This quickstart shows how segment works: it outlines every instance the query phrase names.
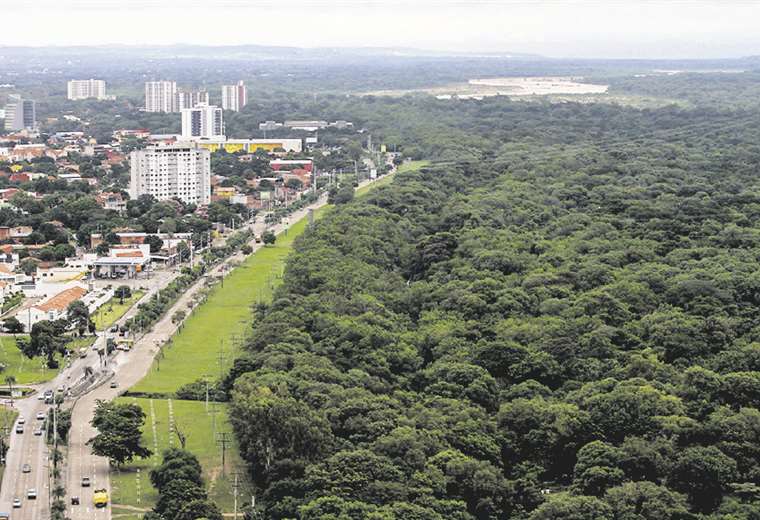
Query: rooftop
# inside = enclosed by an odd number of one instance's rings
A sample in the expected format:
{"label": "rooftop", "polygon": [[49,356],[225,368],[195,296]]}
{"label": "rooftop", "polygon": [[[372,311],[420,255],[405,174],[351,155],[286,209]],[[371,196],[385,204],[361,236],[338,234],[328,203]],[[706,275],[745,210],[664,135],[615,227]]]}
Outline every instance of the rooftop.
{"label": "rooftop", "polygon": [[68,305],[77,300],[82,298],[87,292],[87,290],[81,287],[76,286],[65,290],[59,293],[45,301],[35,306],[35,308],[45,312],[53,310],[63,311],[67,309]]}

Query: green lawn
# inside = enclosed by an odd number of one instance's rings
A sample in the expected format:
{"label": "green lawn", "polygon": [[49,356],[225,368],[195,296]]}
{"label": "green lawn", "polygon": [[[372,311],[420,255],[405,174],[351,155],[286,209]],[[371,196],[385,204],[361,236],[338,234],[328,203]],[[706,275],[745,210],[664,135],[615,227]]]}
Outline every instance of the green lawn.
{"label": "green lawn", "polygon": [[0,375],[0,384],[5,386],[5,378],[12,375],[16,380],[16,384],[21,385],[48,381],[54,377],[58,373],[58,369],[49,369],[45,367],[43,358],[36,358],[30,359],[24,356],[16,345],[16,338],[12,336],[0,336],[0,361],[6,368]]}
{"label": "green lawn", "polygon": [[[233,471],[243,471],[243,464],[237,453],[233,435],[228,436],[234,443],[227,448],[224,475],[221,466],[221,448],[214,440],[214,426],[217,433],[232,431],[228,421],[226,405],[222,403],[216,405],[217,414],[207,413],[204,402],[171,400],[171,408],[176,427],[187,437],[186,448],[197,456],[203,467],[204,479],[211,499],[225,512],[233,512],[232,484],[234,480]],[[122,397],[118,401],[138,404],[146,414],[146,423],[143,429],[143,444],[155,453],[148,459],[139,459],[116,471],[111,471],[113,514],[134,513],[123,518],[137,519],[139,514],[118,505],[150,510],[157,500],[157,491],[150,485],[149,470],[161,462],[161,452],[170,447],[180,447],[177,435],[170,432],[169,400]],[[242,479],[239,491],[239,505],[250,499],[250,484]]]}
{"label": "green lawn", "polygon": [[308,219],[301,219],[286,232],[279,235],[274,245],[262,247],[226,276],[223,288],[219,283],[214,287],[205,303],[196,308],[195,312],[186,320],[183,327],[163,350],[164,356],[159,363],[155,363],[146,377],[129,391],[156,394],[171,394],[184,384],[199,380],[206,374],[213,378],[218,378],[220,373],[227,370],[238,353],[244,338],[250,330],[251,306],[258,301],[267,301],[271,296],[272,290],[279,282],[286,258],[296,237],[306,229]]}
{"label": "green lawn", "polygon": [[132,293],[131,297],[124,300],[124,303],[120,303],[120,299],[116,297],[113,298],[100,307],[93,316],[93,320],[96,326],[97,330],[104,330],[108,328],[125,314],[144,294],[142,291],[136,291]]}
{"label": "green lawn", "polygon": [[[364,186],[356,190],[356,196],[360,196],[364,195],[374,188],[386,185],[391,183],[395,174],[389,174],[379,179],[373,183]],[[429,161],[410,161],[401,164],[397,169],[397,173],[400,173],[412,171],[416,171],[429,164]]]}

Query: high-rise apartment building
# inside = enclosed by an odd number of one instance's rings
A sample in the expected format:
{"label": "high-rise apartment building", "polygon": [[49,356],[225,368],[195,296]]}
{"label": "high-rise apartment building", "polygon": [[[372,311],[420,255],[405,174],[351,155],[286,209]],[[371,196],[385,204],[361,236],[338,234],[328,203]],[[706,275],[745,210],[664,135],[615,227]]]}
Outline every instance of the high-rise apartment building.
{"label": "high-rise apartment building", "polygon": [[9,95],[7,103],[5,107],[5,130],[12,131],[27,129],[34,129],[37,127],[36,114],[36,106],[34,100],[24,99],[17,95]]}
{"label": "high-rise apartment building", "polygon": [[209,105],[209,96],[207,91],[203,90],[191,91],[193,90],[179,90],[177,94],[177,106],[179,111],[186,109],[195,107],[202,104]]}
{"label": "high-rise apartment building", "polygon": [[178,95],[176,82],[172,81],[150,81],[145,83],[145,110],[148,112],[164,112],[169,113],[178,111]]}
{"label": "high-rise apartment building", "polygon": [[131,164],[130,195],[134,200],[142,195],[151,195],[160,201],[177,198],[185,202],[200,205],[210,204],[211,194],[211,180],[210,151],[200,147],[193,143],[174,143],[176,144],[159,145],[131,152],[130,156]]}
{"label": "high-rise apartment building", "polygon": [[223,110],[213,105],[201,104],[193,108],[186,108],[182,110],[182,139],[206,139],[224,136]]}
{"label": "high-rise apartment building", "polygon": [[247,89],[243,81],[239,81],[236,85],[222,85],[222,108],[226,110],[240,111],[247,103]]}
{"label": "high-rise apartment building", "polygon": [[72,80],[68,81],[68,100],[77,100],[95,98],[93,99],[102,100],[106,99],[106,84],[104,80],[88,79],[90,80]]}

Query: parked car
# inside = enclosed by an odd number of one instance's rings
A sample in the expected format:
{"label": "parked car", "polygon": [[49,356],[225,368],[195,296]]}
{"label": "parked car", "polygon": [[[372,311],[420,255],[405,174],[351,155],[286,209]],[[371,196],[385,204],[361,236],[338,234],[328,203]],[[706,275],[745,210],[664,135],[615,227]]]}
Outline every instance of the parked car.
{"label": "parked car", "polygon": [[111,389],[116,388],[118,387],[118,383],[115,381],[111,381],[110,386]]}

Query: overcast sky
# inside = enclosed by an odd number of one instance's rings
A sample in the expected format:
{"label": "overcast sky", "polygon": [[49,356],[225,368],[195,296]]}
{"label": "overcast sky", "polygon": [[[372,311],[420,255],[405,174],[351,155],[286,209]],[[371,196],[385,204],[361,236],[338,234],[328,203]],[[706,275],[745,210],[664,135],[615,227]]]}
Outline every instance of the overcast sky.
{"label": "overcast sky", "polygon": [[552,1],[482,0],[275,0],[0,0],[0,45],[139,44],[256,44],[310,47],[335,46],[398,46],[443,50],[536,53],[554,57],[612,57],[641,58],[678,57],[736,57],[760,53],[760,0],[699,1],[695,0],[556,0]]}

